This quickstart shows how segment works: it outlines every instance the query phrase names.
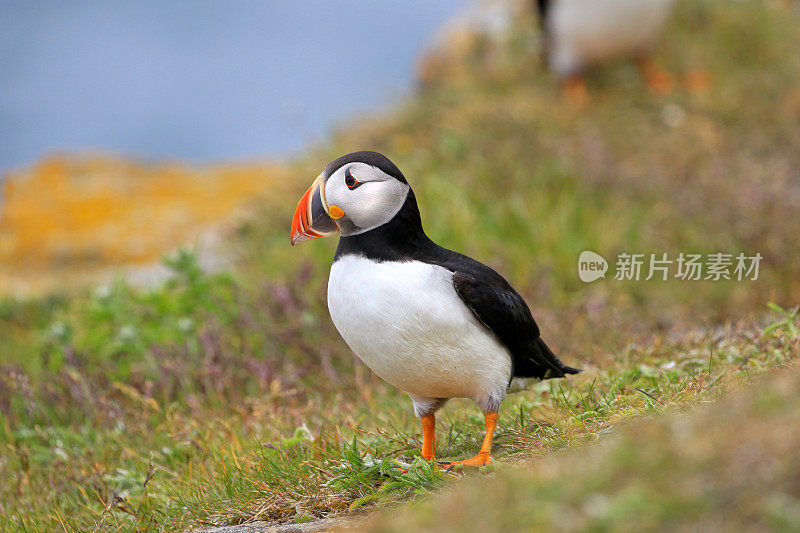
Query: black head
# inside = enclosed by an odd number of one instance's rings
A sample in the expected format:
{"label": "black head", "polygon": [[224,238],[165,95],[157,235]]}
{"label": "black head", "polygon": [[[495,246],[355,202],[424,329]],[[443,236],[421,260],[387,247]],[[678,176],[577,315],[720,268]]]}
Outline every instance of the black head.
{"label": "black head", "polygon": [[402,183],[407,184],[407,181],[397,166],[383,154],[372,151],[357,151],[342,156],[336,159],[327,165],[321,174],[326,180],[340,168],[350,163],[364,163],[380,170],[384,173],[395,178]]}
{"label": "black head", "polygon": [[366,233],[386,225],[395,218],[409,202],[416,210],[416,202],[407,181],[398,167],[382,154],[371,151],[359,151],[342,156],[327,165],[303,197],[298,205],[292,224],[291,239],[293,243],[338,233],[345,238]]}

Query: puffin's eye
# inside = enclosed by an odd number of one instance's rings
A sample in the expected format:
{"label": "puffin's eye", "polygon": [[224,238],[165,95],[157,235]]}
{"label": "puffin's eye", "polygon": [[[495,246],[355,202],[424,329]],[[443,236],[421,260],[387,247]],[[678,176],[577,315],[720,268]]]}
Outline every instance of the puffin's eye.
{"label": "puffin's eye", "polygon": [[359,182],[351,173],[350,169],[348,169],[345,174],[345,183],[347,187],[352,191],[364,183],[363,182]]}

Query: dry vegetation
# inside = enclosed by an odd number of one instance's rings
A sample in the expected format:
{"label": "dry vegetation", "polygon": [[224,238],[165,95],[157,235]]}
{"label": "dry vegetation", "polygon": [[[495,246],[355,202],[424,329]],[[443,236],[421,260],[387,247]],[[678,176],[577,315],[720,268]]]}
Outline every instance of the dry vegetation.
{"label": "dry vegetation", "polygon": [[95,280],[98,273],[108,273],[110,267],[151,264],[158,261],[164,253],[212,232],[219,233],[246,208],[264,201],[264,196],[285,196],[285,170],[277,165],[228,165],[198,169],[175,163],[137,163],[119,158],[50,156],[29,169],[9,174],[3,182],[0,209],[0,294],[50,290],[65,283],[90,279]]}

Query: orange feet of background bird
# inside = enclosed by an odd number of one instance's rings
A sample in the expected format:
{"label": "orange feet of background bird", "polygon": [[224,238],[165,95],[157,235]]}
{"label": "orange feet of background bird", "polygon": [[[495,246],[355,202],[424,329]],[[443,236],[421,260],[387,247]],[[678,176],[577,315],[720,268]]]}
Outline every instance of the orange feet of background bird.
{"label": "orange feet of background bird", "polygon": [[461,465],[473,467],[480,467],[488,465],[492,463],[491,452],[492,441],[498,418],[498,413],[494,412],[485,414],[486,432],[485,437],[480,450],[477,455],[469,459],[457,461],[446,461],[441,463],[441,467],[448,468],[457,465]]}
{"label": "orange feet of background bird", "polygon": [[581,107],[588,102],[588,93],[585,78],[579,74],[575,74],[567,77],[563,80],[563,93],[566,100],[573,105]]}
{"label": "orange feet of background bird", "polygon": [[649,57],[641,57],[637,59],[637,67],[642,76],[651,90],[659,94],[668,94],[672,91],[674,84],[673,76],[660,67]]}

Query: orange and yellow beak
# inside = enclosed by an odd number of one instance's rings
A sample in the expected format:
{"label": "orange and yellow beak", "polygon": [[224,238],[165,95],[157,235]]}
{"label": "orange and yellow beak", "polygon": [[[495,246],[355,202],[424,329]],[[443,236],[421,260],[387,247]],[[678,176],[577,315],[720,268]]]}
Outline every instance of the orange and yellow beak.
{"label": "orange and yellow beak", "polygon": [[340,230],[329,214],[324,192],[324,180],[321,175],[303,195],[298,204],[292,220],[290,237],[292,245],[309,240],[336,234]]}

